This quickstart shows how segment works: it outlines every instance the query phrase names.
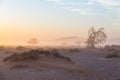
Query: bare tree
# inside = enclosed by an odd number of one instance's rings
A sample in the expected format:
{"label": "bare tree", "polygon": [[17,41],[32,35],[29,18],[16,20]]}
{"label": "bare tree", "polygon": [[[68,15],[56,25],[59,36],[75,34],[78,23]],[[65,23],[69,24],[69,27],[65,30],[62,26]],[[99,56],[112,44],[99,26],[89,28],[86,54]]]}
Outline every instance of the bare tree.
{"label": "bare tree", "polygon": [[34,46],[34,45],[38,44],[39,40],[38,42],[38,39],[34,38],[32,38],[27,42],[30,44]]}
{"label": "bare tree", "polygon": [[97,44],[98,45],[101,44],[105,42],[107,37],[106,33],[104,32],[104,28],[101,28],[97,30],[93,29],[95,28],[93,27],[89,29],[88,33],[87,46],[87,47],[91,48],[95,48]]}

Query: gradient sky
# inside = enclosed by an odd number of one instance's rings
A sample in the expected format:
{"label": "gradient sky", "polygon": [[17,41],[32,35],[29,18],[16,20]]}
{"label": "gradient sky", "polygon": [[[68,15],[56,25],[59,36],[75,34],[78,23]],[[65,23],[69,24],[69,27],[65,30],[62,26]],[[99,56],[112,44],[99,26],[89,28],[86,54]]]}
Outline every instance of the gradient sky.
{"label": "gradient sky", "polygon": [[106,32],[108,36],[108,38],[120,39],[120,35],[119,37],[120,31],[120,0],[0,0],[0,40],[5,43],[16,43],[22,41],[26,42],[29,38],[34,37],[38,38],[40,40],[53,40],[61,37],[74,36],[79,36],[83,38],[86,38],[87,36],[87,32],[90,27],[95,26],[96,28],[103,27],[104,27]]}

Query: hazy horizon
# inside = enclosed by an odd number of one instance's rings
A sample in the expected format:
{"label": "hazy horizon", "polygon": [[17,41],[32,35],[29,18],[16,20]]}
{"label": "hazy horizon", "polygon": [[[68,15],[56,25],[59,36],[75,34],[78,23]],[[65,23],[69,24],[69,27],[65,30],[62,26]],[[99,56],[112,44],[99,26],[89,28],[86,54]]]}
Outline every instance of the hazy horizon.
{"label": "hazy horizon", "polygon": [[120,42],[120,35],[119,37],[120,31],[119,32],[120,28],[120,1],[116,0],[0,0],[0,43],[3,44],[22,44],[26,43],[29,39],[34,37],[38,39],[40,42],[38,43],[42,42],[55,40],[61,38],[73,36],[81,37],[82,39],[86,39],[88,34],[88,29],[93,26],[96,28],[104,27],[107,35],[108,36],[107,43],[119,44]]}

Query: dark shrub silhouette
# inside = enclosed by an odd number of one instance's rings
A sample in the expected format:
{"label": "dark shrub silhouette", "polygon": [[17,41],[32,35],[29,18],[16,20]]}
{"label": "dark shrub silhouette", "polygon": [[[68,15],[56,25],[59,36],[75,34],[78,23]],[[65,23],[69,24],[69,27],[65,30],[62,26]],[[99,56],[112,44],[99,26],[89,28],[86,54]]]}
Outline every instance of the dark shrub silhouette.
{"label": "dark shrub silhouette", "polygon": [[72,48],[71,47],[70,52],[79,52],[81,51],[77,48]]}
{"label": "dark shrub silhouette", "polygon": [[119,52],[113,49],[113,54],[107,55],[106,58],[115,58],[120,57],[118,53]]}
{"label": "dark shrub silhouette", "polygon": [[22,46],[17,46],[16,49],[20,51],[23,50],[25,50],[28,49]]}

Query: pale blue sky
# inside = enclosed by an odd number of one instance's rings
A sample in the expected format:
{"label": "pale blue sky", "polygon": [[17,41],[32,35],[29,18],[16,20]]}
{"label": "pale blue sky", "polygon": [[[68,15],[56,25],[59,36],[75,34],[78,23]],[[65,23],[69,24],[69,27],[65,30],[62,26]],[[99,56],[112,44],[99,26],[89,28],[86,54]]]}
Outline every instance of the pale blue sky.
{"label": "pale blue sky", "polygon": [[[40,37],[41,40],[47,40],[54,39],[59,37],[72,36],[77,36],[86,37],[87,35],[87,31],[91,26],[100,27],[104,27],[109,37],[111,37],[115,38],[119,37],[120,31],[119,33],[120,27],[120,0],[0,0],[0,22],[1,20],[0,28],[2,39],[4,40],[9,38],[8,33],[10,36],[11,37],[17,37],[19,34],[19,38],[17,39],[24,39],[29,36],[30,37],[34,36],[36,37]],[[25,32],[25,36],[24,34]]]}

